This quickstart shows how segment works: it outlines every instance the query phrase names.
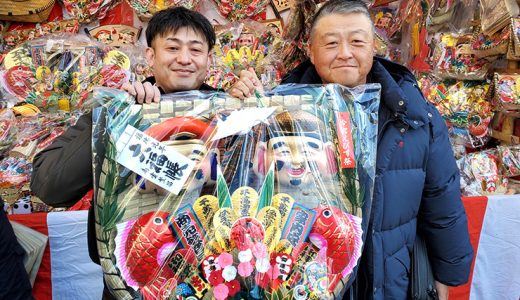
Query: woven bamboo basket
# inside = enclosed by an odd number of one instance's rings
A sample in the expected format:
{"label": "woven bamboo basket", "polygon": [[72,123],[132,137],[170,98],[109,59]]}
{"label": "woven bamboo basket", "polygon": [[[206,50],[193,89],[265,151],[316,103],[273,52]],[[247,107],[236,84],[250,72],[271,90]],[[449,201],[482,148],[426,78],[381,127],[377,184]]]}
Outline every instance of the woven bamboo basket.
{"label": "woven bamboo basket", "polygon": [[[494,43],[490,45],[484,45],[480,47],[476,47],[472,45],[472,51],[476,56],[481,57],[487,57],[501,55],[508,53],[510,38],[510,33],[509,33],[507,38],[502,39],[498,43]],[[479,28],[473,35],[471,40],[472,44],[477,41],[479,37],[483,34]],[[498,32],[494,36],[498,35],[502,35],[504,33]],[[505,28],[504,30],[510,31],[510,28]]]}
{"label": "woven bamboo basket", "polygon": [[520,60],[520,34],[518,34],[518,30],[520,27],[520,17],[514,17],[516,18],[511,18],[511,29],[510,44],[508,49],[507,58],[511,60]]}
{"label": "woven bamboo basket", "polygon": [[0,20],[22,22],[31,22],[35,23],[42,22],[46,21],[54,5],[55,0],[0,0]]}

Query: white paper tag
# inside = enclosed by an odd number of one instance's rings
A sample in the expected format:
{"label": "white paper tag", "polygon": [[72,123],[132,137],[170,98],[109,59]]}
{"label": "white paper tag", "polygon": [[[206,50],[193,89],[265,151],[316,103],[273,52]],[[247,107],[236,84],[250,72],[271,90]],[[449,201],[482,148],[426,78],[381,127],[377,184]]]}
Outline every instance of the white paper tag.
{"label": "white paper tag", "polygon": [[227,137],[233,135],[240,134],[244,134],[251,130],[252,127],[258,124],[267,120],[275,111],[277,107],[270,107],[266,108],[248,108],[232,112],[224,121],[219,119],[216,128],[217,131],[212,140],[213,141]]}
{"label": "white paper tag", "polygon": [[116,143],[116,149],[118,153],[117,162],[144,178],[177,195],[180,191],[195,166],[195,162],[176,151],[168,148],[163,144],[155,139],[138,130],[129,124]]}

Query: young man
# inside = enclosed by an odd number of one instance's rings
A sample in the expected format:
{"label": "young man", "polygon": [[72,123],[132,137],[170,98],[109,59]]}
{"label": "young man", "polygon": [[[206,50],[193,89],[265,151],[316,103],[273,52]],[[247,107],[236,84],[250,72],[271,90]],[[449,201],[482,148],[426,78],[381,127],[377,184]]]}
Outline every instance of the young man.
{"label": "young man", "polygon": [[[175,7],[158,12],[151,18],[146,31],[146,36],[148,47],[145,54],[148,63],[152,68],[155,76],[146,79],[144,83],[136,82],[124,86],[125,90],[136,97],[138,103],[160,102],[160,94],[192,90],[213,90],[204,81],[210,62],[211,51],[215,43],[216,38],[212,25],[202,14],[180,7]],[[33,161],[33,171],[31,183],[31,189],[44,202],[55,207],[66,207],[71,206],[93,188],[92,161],[92,116],[90,113],[81,117],[76,124],[68,130],[47,148],[38,154]],[[94,230],[93,209],[89,213],[89,250],[92,260],[98,261]]]}
{"label": "young man", "polygon": [[[372,211],[364,249],[352,295],[357,299],[407,299],[408,295],[411,250],[418,230],[422,231],[426,240],[439,298],[448,299],[448,287],[463,284],[468,280],[473,251],[469,239],[466,215],[460,199],[459,172],[455,163],[444,121],[436,109],[425,100],[417,86],[414,76],[404,67],[386,60],[374,57],[374,28],[366,5],[360,1],[330,0],[318,11],[312,24],[309,45],[310,61],[304,62],[285,77],[282,83],[300,83],[309,84],[336,83],[351,87],[366,83],[380,83],[382,88],[379,115],[378,149]],[[240,80],[229,90],[230,94],[240,98],[248,97],[261,86],[257,77],[251,72],[243,71]]]}

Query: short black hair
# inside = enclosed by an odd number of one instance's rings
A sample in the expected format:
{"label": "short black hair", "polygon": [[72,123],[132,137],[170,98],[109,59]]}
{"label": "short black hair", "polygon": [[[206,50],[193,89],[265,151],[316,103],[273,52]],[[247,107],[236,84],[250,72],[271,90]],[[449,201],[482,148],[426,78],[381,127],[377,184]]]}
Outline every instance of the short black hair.
{"label": "short black hair", "polygon": [[314,16],[311,26],[311,33],[309,37],[312,39],[315,26],[321,18],[333,14],[344,14],[357,13],[365,15],[369,19],[373,25],[372,21],[367,4],[362,1],[358,0],[352,0],[348,1],[344,0],[330,0],[321,6]]}
{"label": "short black hair", "polygon": [[210,51],[216,43],[216,35],[213,27],[207,18],[198,12],[182,7],[173,7],[155,13],[149,22],[146,31],[146,38],[148,46],[151,47],[154,39],[158,36],[163,36],[172,32],[176,32],[180,29],[184,27],[190,28],[204,36],[208,44]]}

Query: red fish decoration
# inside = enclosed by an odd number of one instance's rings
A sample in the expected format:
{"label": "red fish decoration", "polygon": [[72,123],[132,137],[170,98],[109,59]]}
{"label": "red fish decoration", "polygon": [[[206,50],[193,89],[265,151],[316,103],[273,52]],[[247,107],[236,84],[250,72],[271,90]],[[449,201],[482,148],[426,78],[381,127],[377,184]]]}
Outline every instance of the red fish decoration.
{"label": "red fish decoration", "polygon": [[355,216],[346,213],[336,207],[328,206],[316,208],[316,218],[311,230],[309,237],[312,243],[322,250],[326,248],[327,263],[327,268],[329,275],[329,289],[333,290],[339,278],[344,278],[351,273],[361,255],[362,238],[361,219]]}
{"label": "red fish decoration", "polygon": [[156,212],[150,212],[141,216],[137,220],[127,222],[123,230],[119,235],[119,255],[117,258],[119,264],[123,272],[123,276],[129,285],[139,287],[147,299],[153,291],[159,291],[168,278],[174,277],[173,271],[164,263],[176,247],[177,243],[174,236],[169,227],[169,219],[170,215],[167,212],[160,211]]}

